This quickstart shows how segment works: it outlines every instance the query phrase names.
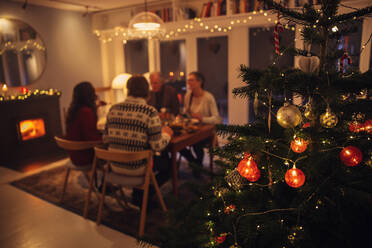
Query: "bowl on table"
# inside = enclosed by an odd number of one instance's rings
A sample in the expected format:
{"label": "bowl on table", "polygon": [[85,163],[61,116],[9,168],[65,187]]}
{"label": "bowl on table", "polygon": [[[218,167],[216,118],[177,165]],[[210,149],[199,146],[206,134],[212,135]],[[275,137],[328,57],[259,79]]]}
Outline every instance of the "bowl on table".
{"label": "bowl on table", "polygon": [[184,127],[183,123],[173,123],[169,125],[169,126],[173,131],[175,135],[177,135],[181,134],[183,129],[184,129]]}

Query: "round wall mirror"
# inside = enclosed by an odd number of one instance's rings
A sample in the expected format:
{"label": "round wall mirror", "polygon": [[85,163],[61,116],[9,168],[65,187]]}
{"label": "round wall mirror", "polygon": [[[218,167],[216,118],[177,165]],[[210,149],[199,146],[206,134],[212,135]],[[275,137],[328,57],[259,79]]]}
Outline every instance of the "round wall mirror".
{"label": "round wall mirror", "polygon": [[3,18],[0,17],[0,83],[5,83],[9,87],[14,87],[25,86],[33,83],[40,77],[44,70],[46,65],[46,49],[43,41],[38,33],[29,25],[21,21],[13,19]]}

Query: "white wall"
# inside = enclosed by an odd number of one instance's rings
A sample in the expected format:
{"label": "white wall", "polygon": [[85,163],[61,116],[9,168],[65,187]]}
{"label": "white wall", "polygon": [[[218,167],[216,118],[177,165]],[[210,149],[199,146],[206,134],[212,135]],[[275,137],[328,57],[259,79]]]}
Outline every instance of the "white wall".
{"label": "white wall", "polygon": [[41,36],[44,42],[47,54],[47,62],[45,70],[41,77],[29,87],[34,88],[55,88],[62,91],[62,95],[60,101],[61,107],[67,107],[71,100],[73,86],[81,81],[90,81],[96,86],[102,86],[101,52],[99,40],[93,34],[91,30],[91,21],[90,17],[82,17],[82,14],[78,12],[66,11],[31,5],[29,4],[25,10],[21,9],[22,3],[5,2],[0,0],[0,17],[14,18],[22,21],[28,24],[36,30]]}

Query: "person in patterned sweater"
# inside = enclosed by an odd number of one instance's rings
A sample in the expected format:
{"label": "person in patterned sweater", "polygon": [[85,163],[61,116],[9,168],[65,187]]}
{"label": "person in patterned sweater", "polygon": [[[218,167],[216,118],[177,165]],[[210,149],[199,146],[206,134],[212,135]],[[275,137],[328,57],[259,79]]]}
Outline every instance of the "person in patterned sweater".
{"label": "person in patterned sweater", "polygon": [[[149,85],[146,79],[142,76],[133,76],[127,81],[128,96],[125,101],[112,106],[108,114],[105,129],[103,136],[103,142],[108,144],[108,150],[119,150],[133,152],[151,149],[155,152],[160,152],[167,146],[173,134],[172,129],[166,126],[162,127],[160,118],[156,109],[145,102],[149,94]],[[145,160],[128,163],[118,163],[112,164],[112,171],[118,173],[123,172],[134,177],[143,175],[145,171]],[[171,170],[169,161],[163,160],[162,157],[154,155],[154,171],[157,172],[156,176],[159,186],[163,184],[169,179]],[[132,196],[133,202],[136,206],[141,204],[142,196],[143,192],[135,189]]]}

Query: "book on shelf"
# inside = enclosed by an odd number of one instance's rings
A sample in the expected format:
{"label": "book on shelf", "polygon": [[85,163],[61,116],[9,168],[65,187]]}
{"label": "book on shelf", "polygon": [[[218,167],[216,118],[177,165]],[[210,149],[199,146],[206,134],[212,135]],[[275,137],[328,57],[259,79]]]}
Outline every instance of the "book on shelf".
{"label": "book on shelf", "polygon": [[200,16],[201,18],[218,16],[225,15],[226,15],[226,9],[227,11],[226,4],[226,0],[213,0],[215,1],[211,1],[204,3],[203,2],[203,6],[201,10]]}
{"label": "book on shelf", "polygon": [[163,21],[164,22],[168,22],[173,21],[173,12],[172,8],[162,8],[164,9],[160,9],[152,11],[152,12],[160,17]]}
{"label": "book on shelf", "polygon": [[208,16],[212,17],[217,16],[217,4],[213,2],[212,1],[210,8],[210,15]]}
{"label": "book on shelf", "polygon": [[211,16],[219,16],[226,15],[226,0],[216,0],[212,3],[211,12]]}
{"label": "book on shelf", "polygon": [[218,0],[217,5],[217,10],[218,8],[217,12],[218,16],[225,15],[226,15],[226,0]]}
{"label": "book on shelf", "polygon": [[206,2],[208,3],[204,3],[203,6],[200,17],[203,18],[212,16],[211,15],[211,10],[213,3],[214,2]]}
{"label": "book on shelf", "polygon": [[254,11],[264,10],[268,10],[269,9],[267,4],[264,3],[264,1],[256,0],[229,0],[228,7],[227,9],[228,15],[235,14],[246,13]]}

